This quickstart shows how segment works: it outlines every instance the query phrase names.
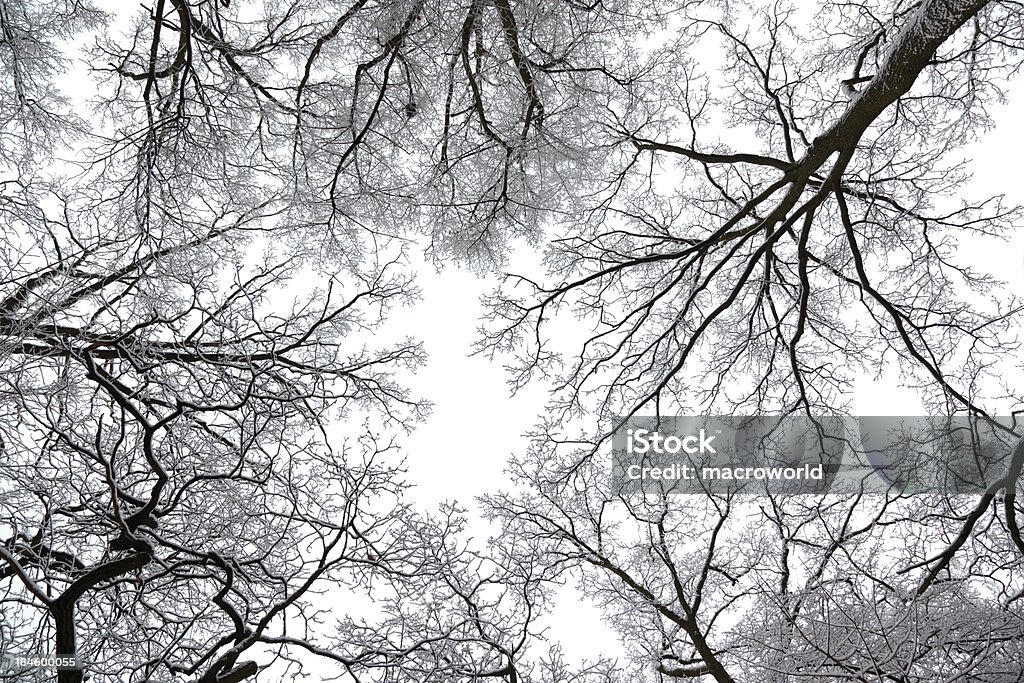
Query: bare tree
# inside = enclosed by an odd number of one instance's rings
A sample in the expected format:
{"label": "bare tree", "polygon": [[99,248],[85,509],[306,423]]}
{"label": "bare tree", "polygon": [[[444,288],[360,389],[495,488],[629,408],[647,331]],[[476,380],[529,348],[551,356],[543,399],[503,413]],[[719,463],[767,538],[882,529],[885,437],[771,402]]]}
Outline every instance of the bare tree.
{"label": "bare tree", "polygon": [[[402,546],[400,531],[416,517],[403,501],[399,461],[388,433],[419,418],[426,404],[407,395],[393,376],[421,362],[420,348],[409,340],[374,345],[369,338],[389,309],[415,292],[397,264],[402,252],[352,221],[318,238],[289,177],[259,160],[264,118],[237,97],[237,83],[202,84],[183,64],[195,54],[184,37],[165,66],[163,30],[182,32],[189,9],[177,3],[177,29],[168,29],[163,1],[137,27],[153,39],[141,77],[127,57],[99,84],[110,91],[92,121],[70,109],[55,82],[74,55],[75,31],[108,27],[103,15],[82,3],[0,3],[5,68],[13,77],[2,90],[3,288],[0,294],[0,406],[0,641],[7,656],[76,655],[85,669],[59,671],[58,680],[244,680],[285,653],[283,634],[307,631],[323,616],[316,597],[340,582],[365,587],[368,576],[418,549]],[[47,670],[14,664],[5,679],[48,678]],[[220,60],[210,71],[234,64],[231,50],[219,43]]]}
{"label": "bare tree", "polygon": [[[646,80],[661,87],[627,87],[629,102],[605,106],[605,174],[578,189],[579,212],[559,223],[547,246],[548,282],[513,274],[493,299],[480,350],[513,358],[513,387],[547,376],[556,387],[532,451],[511,469],[528,493],[490,496],[491,513],[504,520],[503,537],[533,550],[536,563],[576,574],[626,640],[636,667],[652,676],[726,681],[857,680],[1017,680],[1022,674],[1016,651],[1022,636],[1020,507],[1015,495],[1024,458],[1019,432],[996,424],[990,416],[1019,409],[1019,392],[1001,382],[1010,371],[1021,303],[957,254],[960,241],[1004,238],[1021,217],[998,198],[959,201],[969,166],[956,152],[988,124],[985,109],[1020,65],[1020,8],[1010,3],[927,1],[903,3],[824,3],[815,9],[705,4],[682,7],[673,24],[677,32]],[[884,373],[918,389],[935,414],[961,414],[1005,432],[1004,473],[980,495],[906,497],[897,493],[815,497],[686,496],[626,493],[608,480],[610,436],[629,416],[695,414],[844,415],[856,376]],[[572,313],[586,331],[578,343],[556,338],[549,324]]]}

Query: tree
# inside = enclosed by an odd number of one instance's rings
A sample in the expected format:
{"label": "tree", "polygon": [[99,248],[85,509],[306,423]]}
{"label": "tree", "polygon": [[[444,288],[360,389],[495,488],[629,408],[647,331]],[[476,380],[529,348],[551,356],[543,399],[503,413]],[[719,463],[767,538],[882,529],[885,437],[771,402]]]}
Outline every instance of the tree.
{"label": "tree", "polygon": [[[490,496],[490,512],[503,521],[503,537],[532,548],[537,563],[579,576],[628,643],[635,666],[656,676],[717,680],[1016,680],[1022,673],[1014,650],[1022,635],[1020,507],[1015,496],[1024,457],[1019,430],[998,424],[991,416],[1019,409],[1019,391],[999,385],[1012,362],[1020,305],[996,280],[959,259],[958,242],[1007,235],[1021,215],[997,198],[956,204],[968,173],[955,151],[987,125],[985,108],[1020,64],[1019,7],[1003,3],[927,1],[911,3],[823,3],[812,16],[805,8],[706,3],[679,8],[678,31],[649,78],[663,85],[634,90],[632,100],[605,108],[606,174],[579,193],[580,208],[547,240],[547,284],[532,275],[510,275],[494,298],[480,350],[513,357],[513,387],[545,375],[556,386],[532,452],[511,467],[523,493]],[[884,372],[918,388],[934,414],[961,414],[1004,433],[1004,473],[979,496],[850,495],[807,498],[629,494],[608,479],[611,435],[632,416],[694,414],[843,415],[854,377]],[[569,344],[551,334],[552,322],[571,312],[589,331]]]}
{"label": "tree", "polygon": [[[404,527],[416,519],[403,500],[399,461],[387,432],[417,420],[427,404],[406,394],[393,376],[421,362],[421,350],[412,340],[374,345],[364,336],[376,329],[389,308],[414,294],[408,278],[396,265],[402,253],[351,220],[312,240],[317,227],[281,170],[260,160],[259,138],[267,122],[233,82],[200,83],[198,60],[223,51],[204,77],[235,64],[225,45],[192,51],[183,36],[169,65],[163,66],[164,2],[138,28],[152,31],[150,58],[140,77],[128,55],[100,84],[111,89],[94,123],[73,112],[55,82],[74,54],[71,38],[90,28],[106,30],[110,19],[81,3],[0,3],[6,80],[0,96],[3,181],[0,214],[4,230],[0,331],[3,347],[0,423],[0,638],[6,655],[77,655],[86,670],[60,670],[57,680],[191,680],[226,683],[251,677],[298,634],[322,618],[315,597],[336,583],[360,586],[423,550],[404,545]],[[44,680],[45,669],[13,667],[4,678]],[[189,19],[189,7],[177,2],[178,34]],[[294,642],[317,644],[308,633]]]}

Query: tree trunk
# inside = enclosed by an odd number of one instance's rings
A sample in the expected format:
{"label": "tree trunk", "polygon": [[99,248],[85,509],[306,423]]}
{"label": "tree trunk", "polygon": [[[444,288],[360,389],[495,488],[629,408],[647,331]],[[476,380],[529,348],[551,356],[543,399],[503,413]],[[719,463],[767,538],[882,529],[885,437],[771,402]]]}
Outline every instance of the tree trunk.
{"label": "tree trunk", "polygon": [[[58,599],[52,605],[50,610],[55,622],[56,636],[56,657],[76,656],[76,639],[74,618],[75,608],[75,602]],[[57,674],[57,683],[83,683],[83,669],[77,669],[58,669]]]}

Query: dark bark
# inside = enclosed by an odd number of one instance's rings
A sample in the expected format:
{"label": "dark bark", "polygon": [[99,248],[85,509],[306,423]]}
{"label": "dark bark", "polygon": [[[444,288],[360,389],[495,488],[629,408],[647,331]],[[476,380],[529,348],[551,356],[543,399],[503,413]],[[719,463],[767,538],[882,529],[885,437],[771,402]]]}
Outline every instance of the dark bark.
{"label": "dark bark", "polygon": [[[50,604],[49,609],[54,620],[56,653],[57,657],[77,655],[76,644],[75,611],[77,600],[88,591],[104,582],[145,566],[153,557],[148,553],[139,553],[95,566],[72,583],[61,596]],[[58,670],[57,683],[81,683],[83,679],[83,668]]]}
{"label": "dark bark", "polygon": [[[56,656],[60,657],[76,655],[75,602],[58,600],[51,606],[50,611],[55,623]],[[57,672],[57,683],[81,683],[83,679],[83,669],[62,669]]]}
{"label": "dark bark", "polygon": [[989,0],[925,0],[912,15],[894,40],[879,70],[858,94],[844,114],[826,131],[816,138],[805,160],[816,160],[815,166],[819,166],[830,155],[841,150],[850,150],[856,145],[864,131],[876,120],[883,111],[908,92],[923,71],[933,59],[938,48],[962,26],[988,4]]}

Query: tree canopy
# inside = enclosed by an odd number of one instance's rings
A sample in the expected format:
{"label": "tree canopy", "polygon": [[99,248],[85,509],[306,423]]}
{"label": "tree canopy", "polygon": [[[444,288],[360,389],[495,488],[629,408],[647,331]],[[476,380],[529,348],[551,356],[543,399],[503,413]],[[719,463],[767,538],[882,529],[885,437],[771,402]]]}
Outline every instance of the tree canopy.
{"label": "tree canopy", "polygon": [[[0,0],[0,275],[0,653],[73,653],[85,664],[57,680],[234,682],[329,668],[348,681],[609,681],[667,677],[724,681],[1020,679],[1024,542],[1015,493],[1024,459],[1019,432],[992,419],[1020,408],[1013,376],[1020,301],[958,249],[965,241],[1009,239],[1022,217],[1003,197],[967,196],[971,161],[960,150],[989,127],[988,111],[1019,72],[1024,35],[1020,4],[999,0],[916,0],[798,3],[481,0],[358,0],[337,6],[312,0],[155,0],[140,7],[74,0]],[[814,498],[629,496],[608,482],[608,442],[621,417],[648,414],[844,414],[857,376],[896,371],[935,414],[962,414],[1005,432],[1008,471],[979,496],[852,495]],[[478,350],[507,363],[513,389],[544,381],[553,387],[530,450],[510,462],[511,487],[480,502],[501,533],[484,549],[469,543],[463,508],[425,512],[410,502],[400,473],[403,433],[429,413],[429,398],[410,395],[400,378],[426,361],[418,342],[379,333],[391,309],[417,296],[406,255],[422,243],[438,265],[499,270],[516,244],[544,251],[543,273],[510,274],[488,298]],[[537,625],[561,583],[581,580],[626,645],[620,661],[570,662]],[[553,339],[551,323],[575,316],[580,340]],[[9,667],[0,678],[47,680],[47,671]]]}

